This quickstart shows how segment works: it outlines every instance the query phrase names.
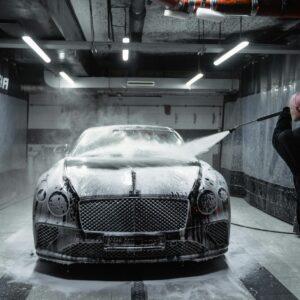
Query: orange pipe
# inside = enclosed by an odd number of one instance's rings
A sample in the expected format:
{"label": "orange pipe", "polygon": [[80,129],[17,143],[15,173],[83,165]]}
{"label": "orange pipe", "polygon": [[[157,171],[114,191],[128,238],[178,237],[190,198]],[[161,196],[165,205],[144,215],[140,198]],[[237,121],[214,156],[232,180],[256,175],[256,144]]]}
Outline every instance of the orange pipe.
{"label": "orange pipe", "polygon": [[247,15],[270,16],[284,18],[300,18],[300,0],[160,0],[171,8],[175,10],[179,10],[190,14],[191,10],[195,12],[199,7],[203,7],[217,11],[224,14],[233,15]]}

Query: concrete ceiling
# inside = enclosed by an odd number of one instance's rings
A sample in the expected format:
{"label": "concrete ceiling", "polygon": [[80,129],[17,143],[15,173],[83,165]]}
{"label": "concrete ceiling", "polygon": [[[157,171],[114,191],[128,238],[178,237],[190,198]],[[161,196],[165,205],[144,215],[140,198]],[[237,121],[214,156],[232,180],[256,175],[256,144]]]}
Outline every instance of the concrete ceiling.
{"label": "concrete ceiling", "polygon": [[[239,34],[240,30],[240,17],[226,17],[224,21],[220,24],[215,22],[205,21],[203,26],[203,22],[192,16],[187,20],[181,20],[169,18],[163,16],[163,7],[158,4],[153,4],[148,7],[144,30],[144,37],[143,41],[148,41],[152,42],[157,41],[195,41],[200,39],[198,38],[211,39],[219,39],[221,29],[221,39],[227,38],[234,34]],[[258,31],[264,30],[280,24],[280,21],[273,18],[247,17],[243,17],[243,31],[247,32],[255,30]]]}
{"label": "concrete ceiling", "polygon": [[[116,48],[114,44],[103,47],[94,47],[96,51],[73,49],[65,50],[65,58],[61,60],[59,54],[62,50],[47,50],[53,59],[54,70],[57,67],[65,69],[75,76],[130,76],[161,77],[165,76],[176,77],[184,77],[196,71],[198,62],[197,53],[197,43],[201,47],[200,43],[227,44],[234,43],[240,36],[240,17],[227,17],[221,24],[207,21],[203,22],[198,20],[192,16],[186,20],[171,19],[163,16],[164,6],[154,1],[146,0],[146,15],[142,39],[142,43],[151,43],[151,53],[133,51],[130,63],[124,64],[120,58],[120,53],[111,50]],[[16,49],[19,47],[1,47],[1,42],[5,45],[4,38],[19,39],[24,32],[31,34],[34,38],[49,41],[77,41],[112,42],[112,36],[109,36],[108,27],[108,0],[0,0],[0,55],[15,60],[29,70],[35,65],[35,70],[42,72],[44,68],[39,59],[30,50]],[[298,20],[284,21],[276,18],[256,17],[242,17],[242,35],[250,39],[252,43],[267,43],[271,45],[284,46],[294,43],[296,45],[297,37],[299,33]],[[206,54],[201,57],[201,66],[213,78],[233,76],[237,77],[240,68],[258,55],[253,53],[241,55],[229,64],[217,70],[213,69],[211,65],[213,58],[218,54]],[[120,43],[126,32],[128,34],[130,0],[110,0],[114,39],[114,43]],[[164,43],[166,49],[166,44],[177,42],[178,48],[178,53],[172,49],[171,53],[160,49],[160,43]],[[181,50],[189,45],[196,51],[185,53]],[[269,52],[262,52],[264,56]]]}
{"label": "concrete ceiling", "polygon": [[[235,34],[240,34],[240,16],[226,17],[220,26],[219,23],[207,21],[204,22],[204,32],[203,29],[203,22],[192,16],[185,20],[181,20],[169,18],[163,16],[164,7],[159,3],[152,2],[146,6],[147,11],[143,35],[143,42],[169,42],[178,41],[187,42],[196,41],[200,38],[218,40],[221,32],[221,38],[225,39]],[[95,31],[95,41],[107,41],[108,36],[107,29],[107,0],[92,0],[93,14],[93,19]],[[284,22],[276,18],[243,16],[242,21],[242,30],[244,33],[266,31],[275,27],[280,27]],[[81,26],[88,41],[92,41],[91,26],[91,21],[89,5],[89,1],[75,0],[71,0],[75,12]],[[125,25],[124,10],[122,7],[127,7],[127,18],[128,16],[128,8],[130,4],[129,0],[118,1],[114,0],[112,3],[113,19],[114,25],[121,26]],[[115,27],[115,41],[121,41],[124,36],[124,28]]]}

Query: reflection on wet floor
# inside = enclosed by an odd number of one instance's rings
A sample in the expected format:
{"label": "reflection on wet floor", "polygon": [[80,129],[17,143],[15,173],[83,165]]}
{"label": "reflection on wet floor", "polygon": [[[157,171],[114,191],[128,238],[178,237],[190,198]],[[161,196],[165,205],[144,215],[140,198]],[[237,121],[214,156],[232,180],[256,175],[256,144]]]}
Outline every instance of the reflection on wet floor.
{"label": "reflection on wet floor", "polygon": [[[118,265],[82,265],[64,266],[38,260],[33,250],[31,226],[31,202],[30,198],[0,211],[0,280],[0,299],[175,299],[297,299],[300,295],[300,262],[296,258],[299,253],[300,240],[294,236],[285,236],[262,232],[258,232],[243,228],[233,227],[232,232],[230,249],[227,255],[215,260],[201,263],[189,262],[189,263]],[[233,218],[235,222],[286,231],[291,231],[291,226],[264,214],[248,205],[244,200],[235,198],[233,202]]]}

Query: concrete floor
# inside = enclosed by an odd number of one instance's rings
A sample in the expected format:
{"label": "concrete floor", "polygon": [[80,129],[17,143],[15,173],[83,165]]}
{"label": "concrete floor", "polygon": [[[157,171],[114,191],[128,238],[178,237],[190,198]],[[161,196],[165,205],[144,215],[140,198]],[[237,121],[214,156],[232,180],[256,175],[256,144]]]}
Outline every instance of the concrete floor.
{"label": "concrete floor", "polygon": [[[183,265],[174,264],[168,265],[147,265],[89,266],[65,268],[50,264],[39,262],[34,252],[31,226],[31,197],[24,195],[23,199],[4,201],[0,208],[0,299],[145,299],[136,293],[139,287],[142,293],[148,294],[148,299],[277,299],[300,299],[300,239],[293,235],[287,235],[258,231],[232,226],[232,231],[230,249],[225,257],[206,263],[190,263]],[[232,198],[232,222],[274,230],[292,232],[292,226],[275,219],[248,205],[243,199]]]}

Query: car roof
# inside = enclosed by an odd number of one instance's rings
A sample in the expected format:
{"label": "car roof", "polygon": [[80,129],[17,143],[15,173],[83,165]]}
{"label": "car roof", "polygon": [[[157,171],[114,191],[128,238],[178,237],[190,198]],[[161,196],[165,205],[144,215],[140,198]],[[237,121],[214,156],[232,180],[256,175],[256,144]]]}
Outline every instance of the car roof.
{"label": "car roof", "polygon": [[109,126],[103,126],[93,127],[86,129],[86,131],[93,130],[99,130],[103,129],[114,130],[147,130],[160,131],[164,131],[175,132],[175,130],[171,128],[162,126],[148,125],[111,125]]}

